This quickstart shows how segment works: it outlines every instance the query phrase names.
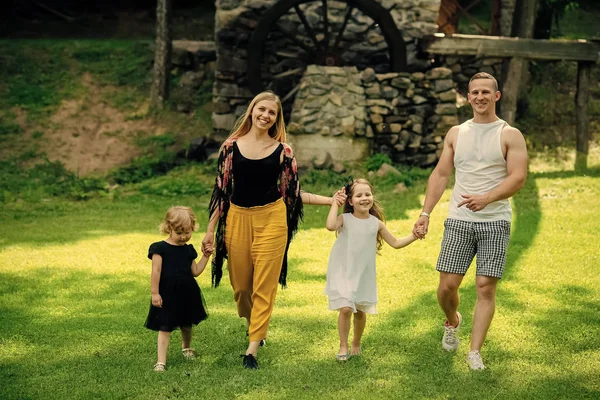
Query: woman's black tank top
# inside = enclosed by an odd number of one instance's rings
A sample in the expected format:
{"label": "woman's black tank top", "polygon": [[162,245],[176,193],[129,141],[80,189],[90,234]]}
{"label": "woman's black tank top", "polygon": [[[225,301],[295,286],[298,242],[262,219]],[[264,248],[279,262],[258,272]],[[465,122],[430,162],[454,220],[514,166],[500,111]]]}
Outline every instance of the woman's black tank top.
{"label": "woman's black tank top", "polygon": [[262,206],[273,202],[282,197],[277,183],[281,172],[280,155],[283,150],[283,145],[279,144],[275,150],[267,157],[260,159],[248,159],[242,155],[236,143],[233,143],[233,163],[232,167],[233,175],[233,190],[231,202],[238,206],[245,207]]}

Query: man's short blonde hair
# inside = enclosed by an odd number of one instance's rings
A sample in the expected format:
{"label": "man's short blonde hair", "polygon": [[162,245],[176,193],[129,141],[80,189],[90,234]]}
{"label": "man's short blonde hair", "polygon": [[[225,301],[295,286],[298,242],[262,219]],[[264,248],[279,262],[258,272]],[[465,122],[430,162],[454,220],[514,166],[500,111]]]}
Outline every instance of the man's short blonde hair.
{"label": "man's short blonde hair", "polygon": [[497,80],[490,74],[485,72],[479,72],[472,76],[472,77],[469,82],[468,87],[469,92],[470,90],[470,85],[473,80],[482,79],[488,79],[492,81],[493,83],[494,90],[497,92],[499,89]]}

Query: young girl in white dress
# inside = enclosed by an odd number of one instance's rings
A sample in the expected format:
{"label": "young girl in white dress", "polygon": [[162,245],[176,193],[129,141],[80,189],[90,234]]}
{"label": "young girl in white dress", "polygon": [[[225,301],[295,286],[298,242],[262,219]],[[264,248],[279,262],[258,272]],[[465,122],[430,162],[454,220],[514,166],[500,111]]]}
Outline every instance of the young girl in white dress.
{"label": "young girl in white dress", "polygon": [[[385,226],[385,219],[382,208],[374,199],[372,186],[366,179],[356,179],[346,186],[347,199],[344,205],[343,214],[338,216],[338,195],[334,196],[326,224],[327,229],[338,233],[329,258],[325,294],[329,297],[329,310],[339,310],[338,323],[340,346],[336,359],[340,361],[347,361],[349,356],[361,355],[361,339],[366,323],[366,314],[377,314],[376,253],[381,249],[383,240],[395,249],[402,248],[418,239],[412,234],[402,238],[396,238]],[[354,315],[354,333],[350,352],[348,346],[351,315]]]}

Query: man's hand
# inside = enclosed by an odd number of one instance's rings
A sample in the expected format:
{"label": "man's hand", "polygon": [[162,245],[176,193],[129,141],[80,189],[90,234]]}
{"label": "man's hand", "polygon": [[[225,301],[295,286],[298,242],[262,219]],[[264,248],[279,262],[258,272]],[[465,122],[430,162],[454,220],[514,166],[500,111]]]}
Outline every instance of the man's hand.
{"label": "man's hand", "polygon": [[415,237],[423,240],[428,232],[429,217],[425,216],[420,216],[418,220],[415,222],[414,227],[412,232]]}
{"label": "man's hand", "polygon": [[475,212],[484,209],[489,203],[487,194],[475,195],[471,195],[467,194],[461,196],[465,199],[456,206],[459,207],[465,205],[467,209]]}

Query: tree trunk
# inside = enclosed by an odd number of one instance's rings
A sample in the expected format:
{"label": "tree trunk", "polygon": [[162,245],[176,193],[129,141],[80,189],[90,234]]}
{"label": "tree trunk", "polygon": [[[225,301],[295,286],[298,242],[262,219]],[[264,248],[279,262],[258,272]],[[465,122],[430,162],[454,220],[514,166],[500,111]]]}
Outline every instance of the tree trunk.
{"label": "tree trunk", "polygon": [[[501,103],[501,114],[504,120],[510,124],[514,124],[519,94],[525,86],[523,78],[527,76],[528,68],[528,61],[518,57],[514,57],[505,64],[505,72],[502,80],[503,84],[502,87],[503,99]],[[537,0],[517,0],[515,11],[513,25],[512,36],[524,38],[531,38],[533,35],[537,5]]]}
{"label": "tree trunk", "polygon": [[172,0],[157,0],[156,33],[155,51],[153,75],[153,81],[151,93],[151,106],[156,109],[162,109],[169,95],[171,60],[172,47],[171,20]]}
{"label": "tree trunk", "polygon": [[510,37],[512,33],[513,20],[513,16],[515,9],[515,0],[500,0],[500,36]]}
{"label": "tree trunk", "polygon": [[581,61],[578,65],[577,90],[575,100],[576,122],[576,153],[575,170],[583,170],[587,169],[587,160],[589,149],[589,123],[587,111],[589,98],[589,94],[591,63]]}

